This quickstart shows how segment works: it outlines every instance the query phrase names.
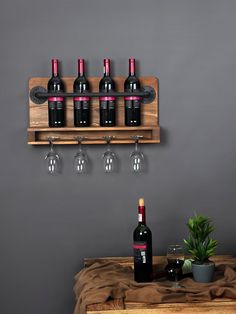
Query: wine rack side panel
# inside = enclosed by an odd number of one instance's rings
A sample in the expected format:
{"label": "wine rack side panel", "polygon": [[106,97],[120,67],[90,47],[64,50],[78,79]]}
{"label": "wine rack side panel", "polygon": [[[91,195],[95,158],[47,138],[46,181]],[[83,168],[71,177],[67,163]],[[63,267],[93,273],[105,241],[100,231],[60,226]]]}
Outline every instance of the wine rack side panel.
{"label": "wine rack side panel", "polygon": [[[142,86],[150,86],[154,88],[156,92],[156,97],[154,101],[149,104],[142,104],[141,116],[142,126],[158,126],[158,79],[154,77],[139,77]],[[41,127],[43,128],[48,127],[48,112],[47,101],[39,105],[32,102],[29,97],[29,127]],[[91,98],[91,127],[99,127],[99,102],[98,98]],[[65,99],[66,103],[66,127],[74,127],[73,114],[73,99],[69,97]],[[124,97],[117,97],[117,126],[124,126]],[[29,80],[29,92],[33,87],[37,86],[41,86],[47,89],[47,83],[50,77],[34,77]],[[73,92],[73,83],[76,77],[62,77],[65,84],[65,92]],[[98,92],[100,88],[98,88],[101,77],[89,77],[88,79],[90,83],[92,92]],[[113,77],[116,83],[117,91],[122,93],[124,90],[124,77]]]}

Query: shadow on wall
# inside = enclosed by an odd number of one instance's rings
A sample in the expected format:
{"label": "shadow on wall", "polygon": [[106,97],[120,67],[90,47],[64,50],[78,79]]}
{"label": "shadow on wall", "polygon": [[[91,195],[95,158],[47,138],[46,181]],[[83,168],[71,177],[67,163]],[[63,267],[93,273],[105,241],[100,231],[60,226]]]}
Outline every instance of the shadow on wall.
{"label": "shadow on wall", "polygon": [[168,145],[168,133],[167,129],[166,129],[162,127],[161,126],[160,135],[160,144],[158,145],[164,146]]}

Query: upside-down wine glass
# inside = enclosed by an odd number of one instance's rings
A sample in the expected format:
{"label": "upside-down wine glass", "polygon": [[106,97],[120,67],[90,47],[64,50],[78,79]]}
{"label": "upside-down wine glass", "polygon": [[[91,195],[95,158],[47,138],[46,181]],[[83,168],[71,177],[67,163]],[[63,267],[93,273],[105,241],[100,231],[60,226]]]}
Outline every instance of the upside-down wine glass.
{"label": "upside-down wine glass", "polygon": [[48,174],[52,175],[60,173],[61,167],[61,160],[58,154],[55,152],[53,144],[56,139],[56,138],[51,137],[49,138],[48,139],[50,147],[50,150],[45,157],[46,167],[46,171],[47,169]]}
{"label": "upside-down wine glass", "polygon": [[145,165],[145,161],[143,153],[140,151],[139,146],[139,139],[143,138],[143,136],[136,135],[138,136],[132,136],[132,140],[133,138],[135,142],[135,147],[134,151],[130,154],[131,170],[135,173],[141,173],[143,170]]}
{"label": "upside-down wine glass", "polygon": [[116,153],[111,150],[110,143],[113,138],[112,136],[108,136],[104,137],[107,143],[107,149],[103,155],[102,157],[103,163],[103,167],[105,172],[107,173],[111,173],[116,171],[117,169],[117,163],[118,159]]}
{"label": "upside-down wine glass", "polygon": [[89,165],[89,161],[88,157],[86,153],[82,148],[82,141],[86,138],[82,137],[77,137],[79,138],[76,138],[78,142],[79,148],[79,149],[75,156],[74,157],[74,167],[75,173],[80,174],[88,172]]}

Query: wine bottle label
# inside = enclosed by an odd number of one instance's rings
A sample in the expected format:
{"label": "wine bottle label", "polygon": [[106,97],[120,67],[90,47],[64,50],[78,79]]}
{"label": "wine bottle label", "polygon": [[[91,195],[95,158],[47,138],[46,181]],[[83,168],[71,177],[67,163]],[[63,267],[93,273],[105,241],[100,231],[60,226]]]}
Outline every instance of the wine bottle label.
{"label": "wine bottle label", "polygon": [[[110,110],[115,108],[115,101],[113,100],[101,100],[100,98],[100,105],[101,109],[106,109],[104,110],[108,109]],[[113,98],[111,97],[103,97],[106,98]]]}
{"label": "wine bottle label", "polygon": [[115,107],[115,101],[112,100],[108,102],[108,106],[109,110],[116,108]]}
{"label": "wine bottle label", "polygon": [[74,100],[74,105],[76,110],[81,110],[82,108],[85,109],[89,109],[89,97],[75,97]]}
{"label": "wine bottle label", "polygon": [[139,96],[127,96],[126,95],[125,100],[141,100],[141,97]]}
{"label": "wine bottle label", "polygon": [[132,100],[125,100],[125,105],[127,109],[132,109]]}
{"label": "wine bottle label", "polygon": [[136,109],[140,108],[140,100],[134,100],[133,103],[134,109]]}
{"label": "wine bottle label", "polygon": [[[58,101],[48,101],[48,103],[49,109],[54,110],[56,109],[59,110],[64,108],[64,102],[62,101],[56,100]],[[57,97],[60,98],[62,97]]]}
{"label": "wine bottle label", "polygon": [[106,110],[107,110],[108,106],[108,102],[106,101],[100,100],[100,105],[101,109]]}
{"label": "wine bottle label", "polygon": [[58,97],[48,97],[48,101],[52,101],[55,102],[60,101],[64,101],[64,98],[62,97],[56,96]]}
{"label": "wine bottle label", "polygon": [[80,110],[82,109],[86,110],[89,109],[89,102],[87,101],[74,101],[74,105],[76,110]]}
{"label": "wine bottle label", "polygon": [[64,107],[64,103],[60,101],[57,101],[56,105],[56,109],[59,110],[63,109]]}
{"label": "wine bottle label", "polygon": [[133,243],[134,257],[135,263],[144,264],[148,263],[147,262],[147,243],[145,242],[135,242]]}
{"label": "wine bottle label", "polygon": [[91,99],[89,97],[81,96],[79,97],[74,97],[74,101],[88,101]]}
{"label": "wine bottle label", "polygon": [[99,97],[99,100],[102,101],[114,101],[115,99],[115,97],[111,96],[106,96],[102,97]]}
{"label": "wine bottle label", "polygon": [[142,213],[139,213],[138,216],[138,220],[139,222],[143,222],[143,217]]}
{"label": "wine bottle label", "polygon": [[125,105],[127,109],[132,109],[132,105],[134,109],[139,109],[140,107],[141,101],[141,97],[131,96],[133,97],[125,97]]}

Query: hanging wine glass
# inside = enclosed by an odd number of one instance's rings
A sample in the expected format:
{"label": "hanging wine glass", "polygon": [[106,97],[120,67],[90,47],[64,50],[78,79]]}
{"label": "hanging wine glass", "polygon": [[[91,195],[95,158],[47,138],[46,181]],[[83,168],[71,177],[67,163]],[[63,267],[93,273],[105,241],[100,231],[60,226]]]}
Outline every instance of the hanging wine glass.
{"label": "hanging wine glass", "polygon": [[139,150],[139,139],[144,137],[142,136],[136,135],[138,136],[132,136],[135,142],[135,147],[134,151],[130,154],[131,170],[135,173],[141,173],[143,170],[145,165],[145,161],[143,153]]}
{"label": "hanging wine glass", "polygon": [[79,149],[78,151],[74,157],[74,169],[75,173],[80,174],[88,172],[89,165],[89,161],[88,157],[86,153],[83,149],[82,146],[82,141],[85,139],[82,137],[78,137],[77,139],[79,147]]}
{"label": "hanging wine glass", "polygon": [[51,175],[60,173],[61,167],[61,160],[58,154],[55,152],[53,144],[56,139],[56,138],[49,137],[48,139],[50,146],[50,150],[45,157],[46,167],[46,169],[49,175],[50,173]]}
{"label": "hanging wine glass", "polygon": [[107,149],[103,155],[102,157],[103,163],[103,167],[105,172],[107,173],[111,173],[116,171],[117,170],[117,166],[118,158],[116,154],[111,150],[110,143],[113,138],[112,136],[108,136],[103,138],[107,141]]}

